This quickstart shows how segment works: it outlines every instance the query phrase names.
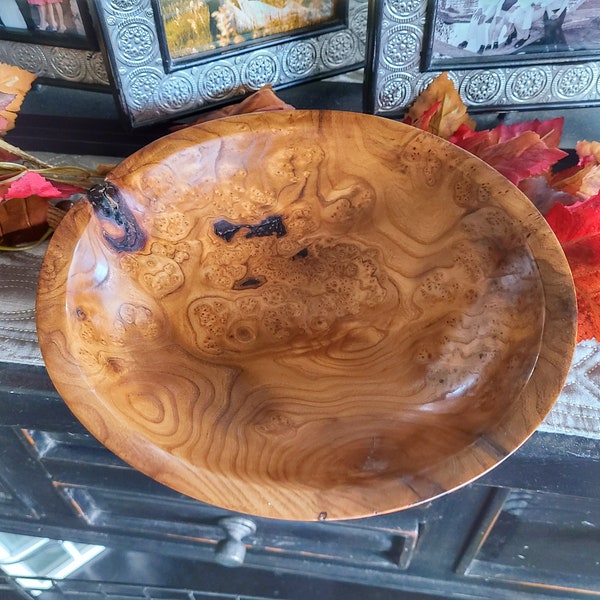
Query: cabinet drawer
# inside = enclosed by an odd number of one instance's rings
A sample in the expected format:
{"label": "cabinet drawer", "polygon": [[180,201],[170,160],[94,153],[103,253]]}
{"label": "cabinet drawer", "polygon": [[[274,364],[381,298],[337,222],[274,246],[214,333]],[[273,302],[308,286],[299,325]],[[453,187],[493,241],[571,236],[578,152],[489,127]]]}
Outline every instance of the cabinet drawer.
{"label": "cabinet drawer", "polygon": [[522,490],[498,489],[488,507],[482,521],[480,532],[461,562],[460,570],[468,577],[489,578],[545,587],[550,586],[572,594],[580,592],[600,596],[600,506],[596,499]]}
{"label": "cabinet drawer", "polygon": [[[396,571],[408,568],[418,540],[419,522],[415,515],[399,514],[394,517],[393,522],[384,526],[366,526],[331,522],[313,523],[279,521],[239,516],[243,520],[251,520],[253,530],[242,539],[250,562],[263,562],[261,558],[267,556],[281,560],[291,559],[319,563],[332,563],[354,567]],[[70,486],[64,484],[61,489],[89,525],[95,528],[110,529],[120,532],[208,545],[214,548],[228,536],[222,522],[237,516],[221,509],[181,496],[167,497],[115,489]]]}

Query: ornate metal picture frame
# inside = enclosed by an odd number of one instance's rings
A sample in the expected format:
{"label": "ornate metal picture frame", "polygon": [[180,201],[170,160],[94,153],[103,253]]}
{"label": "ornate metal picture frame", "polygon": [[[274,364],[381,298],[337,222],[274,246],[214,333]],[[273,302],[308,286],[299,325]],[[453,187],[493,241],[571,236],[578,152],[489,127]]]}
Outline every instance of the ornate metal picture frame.
{"label": "ornate metal picture frame", "polygon": [[98,45],[91,20],[88,6],[85,0],[1,0],[0,5],[0,40],[35,43],[41,45],[92,50],[98,49]]}
{"label": "ornate metal picture frame", "polygon": [[[266,3],[256,0],[186,0],[93,0],[97,22],[114,87],[118,90],[118,103],[129,125],[136,127],[172,119],[229,102],[269,84],[276,89],[356,69],[364,65],[368,8],[368,0],[309,0]],[[254,18],[264,10],[278,9],[302,10],[320,6],[322,13],[303,12],[294,17],[295,26],[286,29],[282,16],[276,14],[275,26],[268,30],[263,25],[254,23],[254,31],[239,36],[242,27],[227,21],[218,29],[208,22],[208,17],[216,16],[222,21],[227,15],[215,14],[223,7],[243,8],[243,4],[252,5],[246,12]],[[181,16],[193,26],[182,43],[174,42],[168,28]],[[184,10],[192,11],[188,18]]]}
{"label": "ornate metal picture frame", "polygon": [[0,62],[16,65],[35,74],[40,82],[86,88],[109,90],[108,75],[99,48],[87,2],[83,0],[56,0],[52,2],[45,0],[0,0]]}
{"label": "ornate metal picture frame", "polygon": [[[576,0],[541,0],[528,6],[539,5],[536,12],[512,18],[511,13],[524,4],[509,0],[494,0],[479,3],[474,0],[380,0],[370,6],[365,77],[365,111],[383,116],[401,116],[423,89],[442,72],[446,71],[455,84],[470,112],[540,109],[600,105],[600,39],[596,35],[600,24],[600,1],[584,2]],[[489,10],[489,14],[477,13],[479,4]]]}

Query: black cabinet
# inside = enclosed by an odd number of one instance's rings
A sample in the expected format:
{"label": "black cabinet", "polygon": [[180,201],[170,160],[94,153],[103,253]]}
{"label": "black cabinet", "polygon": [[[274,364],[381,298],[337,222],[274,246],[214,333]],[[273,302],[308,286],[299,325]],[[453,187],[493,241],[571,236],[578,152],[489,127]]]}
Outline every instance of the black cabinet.
{"label": "black cabinet", "polygon": [[595,592],[600,595],[600,504],[596,498],[563,495],[525,490],[496,489],[490,499],[490,504],[482,524],[480,535],[474,537],[472,544],[463,557],[458,571],[470,577],[509,582],[518,582],[536,586],[549,586],[570,591]]}

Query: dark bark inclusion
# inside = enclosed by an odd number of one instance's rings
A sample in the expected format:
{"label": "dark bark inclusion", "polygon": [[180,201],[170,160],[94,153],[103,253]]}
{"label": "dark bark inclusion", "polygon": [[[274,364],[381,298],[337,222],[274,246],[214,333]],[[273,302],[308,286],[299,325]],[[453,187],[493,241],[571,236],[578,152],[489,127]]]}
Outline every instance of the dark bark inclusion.
{"label": "dark bark inclusion", "polygon": [[266,237],[271,235],[275,235],[280,238],[288,233],[283,222],[281,215],[272,215],[264,219],[259,223],[255,225],[249,224],[235,224],[231,223],[226,220],[220,220],[214,223],[214,233],[226,242],[230,242],[238,231],[244,228],[248,230],[245,237],[249,239],[255,237]]}
{"label": "dark bark inclusion", "polygon": [[[279,238],[285,236],[287,232],[281,215],[273,215],[265,218],[259,223],[255,225],[245,223],[243,224],[235,224],[223,219],[214,223],[214,233],[220,238],[229,243],[240,230],[246,229],[245,238],[250,239],[254,237],[265,237],[273,235]],[[263,285],[266,281],[265,276],[248,276],[234,283],[233,288],[235,290],[255,289]],[[297,253],[292,259],[301,258],[305,258],[308,254],[308,250],[304,248]]]}
{"label": "dark bark inclusion", "polygon": [[111,226],[121,232],[120,236],[110,235],[107,231],[103,231],[104,238],[112,249],[117,252],[133,252],[142,249],[146,242],[146,237],[116,186],[106,180],[104,183],[93,186],[88,192],[87,197],[99,219],[109,222]]}

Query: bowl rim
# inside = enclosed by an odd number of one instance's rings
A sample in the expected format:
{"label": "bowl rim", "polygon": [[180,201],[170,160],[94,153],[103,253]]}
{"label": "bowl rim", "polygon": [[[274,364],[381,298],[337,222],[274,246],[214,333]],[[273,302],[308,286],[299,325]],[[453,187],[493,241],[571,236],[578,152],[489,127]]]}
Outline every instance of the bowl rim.
{"label": "bowl rim", "polygon": [[[506,414],[495,430],[482,436],[458,453],[412,477],[382,482],[377,491],[379,501],[355,499],[353,486],[334,487],[330,490],[283,488],[239,481],[184,462],[125,426],[117,415],[99,411],[95,392],[86,387],[83,373],[78,363],[69,353],[69,343],[64,334],[67,317],[65,306],[70,261],[77,247],[77,242],[93,216],[88,203],[76,204],[66,216],[50,241],[42,267],[36,302],[36,325],[42,353],[49,375],[58,391],[77,418],[105,446],[135,468],[159,482],[196,499],[238,512],[271,518],[307,521],[329,519],[355,519],[407,509],[462,487],[485,474],[517,450],[533,433],[551,409],[565,382],[575,348],[577,313],[574,287],[570,269],[560,245],[546,221],[524,194],[499,173],[478,158],[442,139],[404,124],[376,116],[340,111],[297,110],[234,116],[193,126],[194,132],[180,130],[150,144],[154,150],[166,143],[198,133],[211,137],[225,123],[248,127],[276,123],[280,125],[292,121],[296,123],[330,120],[339,124],[349,119],[385,121],[388,128],[410,138],[445,147],[446,151],[456,154],[479,170],[483,168],[498,188],[496,196],[512,218],[518,219],[527,232],[527,244],[536,262],[544,295],[544,320],[540,350],[534,368],[519,397],[521,407]],[[136,159],[137,151],[116,168],[124,170]],[[228,499],[222,498],[223,485],[228,491]]]}

